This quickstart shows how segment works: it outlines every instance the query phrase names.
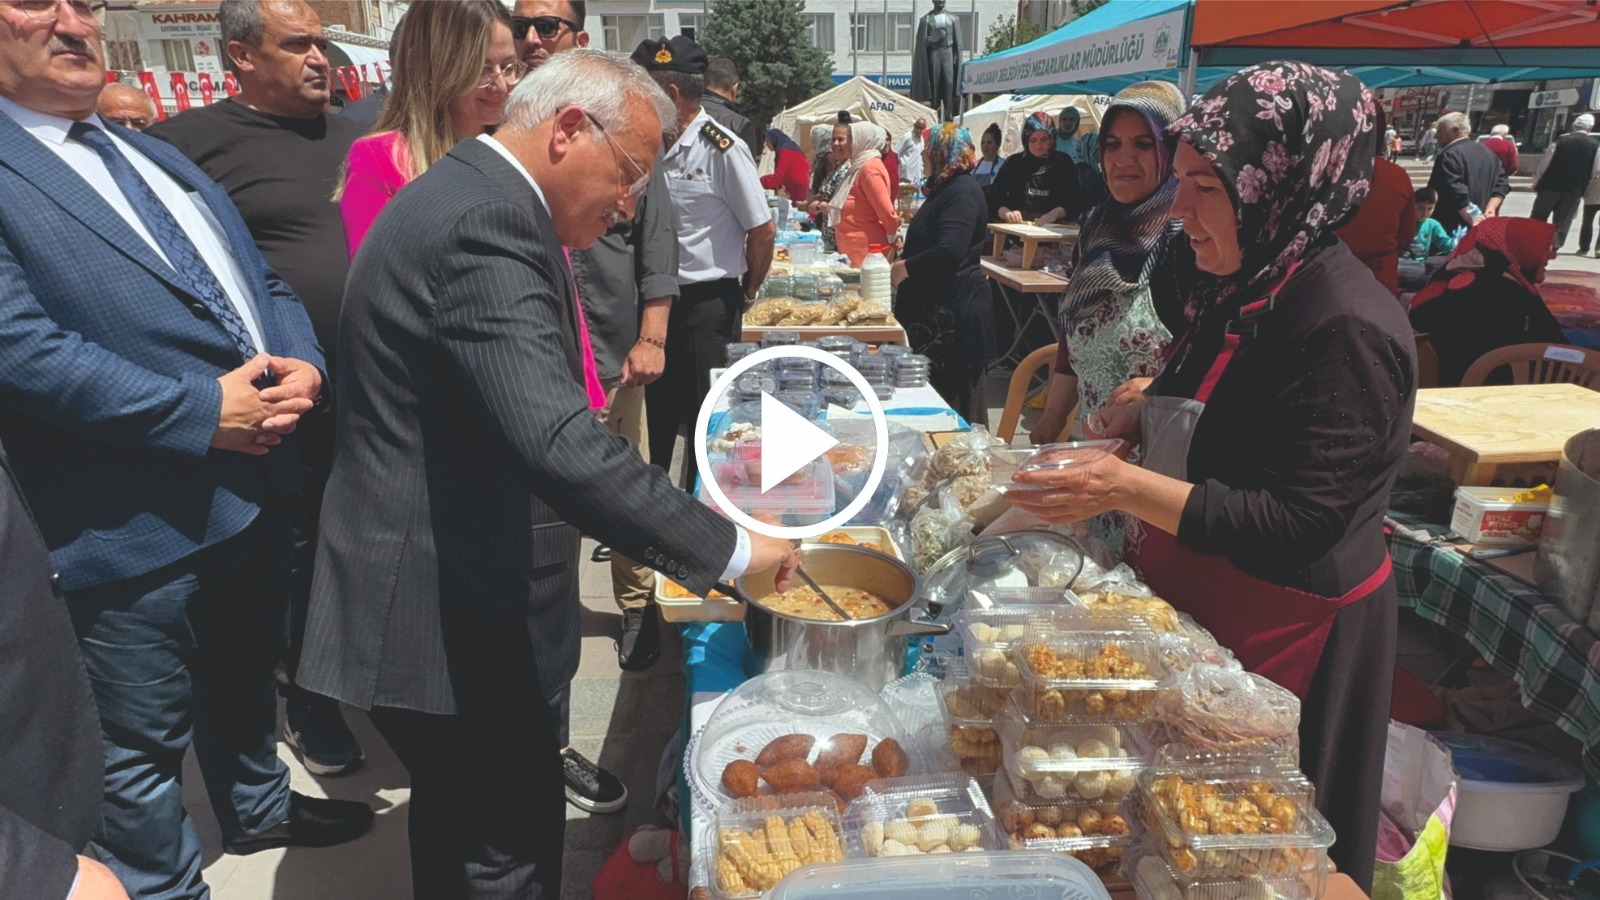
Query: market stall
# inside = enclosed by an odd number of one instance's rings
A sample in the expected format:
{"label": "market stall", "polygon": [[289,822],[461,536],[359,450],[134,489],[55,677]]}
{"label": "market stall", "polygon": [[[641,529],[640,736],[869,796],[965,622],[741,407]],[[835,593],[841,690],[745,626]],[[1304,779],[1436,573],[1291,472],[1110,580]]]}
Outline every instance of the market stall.
{"label": "market stall", "polygon": [[867,121],[884,127],[891,136],[891,143],[908,132],[919,117],[931,124],[938,121],[938,114],[930,108],[863,77],[857,76],[823,93],[782,111],[774,118],[770,127],[782,130],[809,152],[811,127],[819,123],[834,124],[840,111],[849,112],[856,121]]}
{"label": "market stall", "polygon": [[[854,523],[802,547],[803,565],[846,610],[847,622],[807,587],[775,594],[770,577],[741,579],[715,621],[684,624],[687,744],[680,783],[680,815],[692,847],[691,885],[700,895],[721,898],[787,897],[799,885],[896,882],[895,868],[916,861],[921,877],[1004,879],[1018,866],[1062,867],[1048,878],[1085,878],[1086,896],[1200,896],[1217,885],[1290,897],[1361,896],[1330,873],[1325,852],[1335,836],[1315,809],[1315,789],[1296,769],[1299,703],[1287,690],[1241,670],[1227,649],[1145,587],[1127,567],[1105,568],[1077,529],[1039,530],[1019,521],[1004,500],[1018,471],[1070,466],[1121,448],[1113,441],[1012,450],[977,428],[941,441],[906,428],[892,431],[888,488]],[[711,446],[737,458],[742,432],[736,396],[714,422]],[[848,442],[825,466],[839,484],[850,480],[862,455]],[[792,525],[798,509],[764,502],[749,506]],[[1198,796],[1238,796],[1225,811],[1202,809]]]}
{"label": "market stall", "polygon": [[1079,128],[1074,137],[1098,132],[1102,111],[1110,101],[1105,95],[1019,94],[1002,94],[970,109],[960,117],[961,123],[977,139],[991,124],[999,127],[1002,139],[999,151],[1002,159],[1022,150],[1021,134],[1022,122],[1035,112],[1042,111],[1056,117],[1064,107],[1071,107],[1080,111]]}

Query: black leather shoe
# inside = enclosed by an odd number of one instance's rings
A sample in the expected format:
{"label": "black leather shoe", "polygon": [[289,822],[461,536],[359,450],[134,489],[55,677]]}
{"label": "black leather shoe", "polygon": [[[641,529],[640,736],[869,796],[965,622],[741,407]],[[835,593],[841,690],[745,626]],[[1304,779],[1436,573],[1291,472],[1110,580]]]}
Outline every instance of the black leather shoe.
{"label": "black leather shoe", "polygon": [[244,855],[263,850],[289,846],[326,847],[348,842],[367,832],[373,824],[374,814],[371,808],[363,802],[315,798],[291,792],[288,818],[277,826],[257,834],[238,837],[227,844],[226,853]]}
{"label": "black leather shoe", "polygon": [[609,547],[602,545],[597,545],[591,553],[591,561],[597,563],[603,563],[610,562],[613,553]]}
{"label": "black leather shoe", "polygon": [[619,664],[621,670],[635,672],[649,670],[660,658],[659,626],[654,607],[641,607],[623,610],[623,622],[621,635],[617,643]]}

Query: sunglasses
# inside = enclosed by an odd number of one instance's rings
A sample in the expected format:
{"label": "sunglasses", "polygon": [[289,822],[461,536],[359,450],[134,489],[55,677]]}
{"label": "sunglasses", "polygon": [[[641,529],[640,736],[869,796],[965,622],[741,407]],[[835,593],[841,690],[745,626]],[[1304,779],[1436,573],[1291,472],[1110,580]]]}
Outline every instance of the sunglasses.
{"label": "sunglasses", "polygon": [[531,17],[512,17],[512,36],[517,40],[526,40],[530,27],[542,40],[556,37],[564,26],[575,32],[582,30],[581,24],[558,16],[547,15]]}

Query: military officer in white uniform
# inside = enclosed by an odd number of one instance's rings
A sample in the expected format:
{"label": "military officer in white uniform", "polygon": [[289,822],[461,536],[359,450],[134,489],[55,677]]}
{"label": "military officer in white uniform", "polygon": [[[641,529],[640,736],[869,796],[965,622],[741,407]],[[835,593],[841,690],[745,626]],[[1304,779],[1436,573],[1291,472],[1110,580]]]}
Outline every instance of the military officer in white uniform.
{"label": "military officer in white uniform", "polygon": [[[708,56],[694,41],[683,36],[643,41],[631,58],[650,72],[676,105],[679,139],[666,151],[662,164],[679,223],[680,260],[678,277],[681,293],[670,314],[664,375],[648,386],[650,460],[668,468],[677,434],[685,426],[692,430],[700,405],[710,389],[710,370],[725,365],[726,345],[739,337],[743,309],[754,300],[772,262],[775,227],[750,151],[744,143],[713,120],[701,107]],[[692,487],[697,470],[692,449],[685,453],[684,486]]]}

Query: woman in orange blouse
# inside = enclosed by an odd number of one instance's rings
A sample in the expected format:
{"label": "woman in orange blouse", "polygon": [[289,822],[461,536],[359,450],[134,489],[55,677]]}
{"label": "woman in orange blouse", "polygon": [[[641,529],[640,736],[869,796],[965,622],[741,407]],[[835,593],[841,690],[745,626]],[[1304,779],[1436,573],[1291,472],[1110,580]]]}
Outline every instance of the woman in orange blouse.
{"label": "woman in orange blouse", "polygon": [[869,245],[893,243],[900,225],[894,202],[894,193],[887,170],[880,157],[885,135],[881,127],[868,122],[857,122],[850,125],[852,171],[828,204],[827,215],[835,230],[837,250],[847,256],[851,265],[859,267],[867,255]]}

